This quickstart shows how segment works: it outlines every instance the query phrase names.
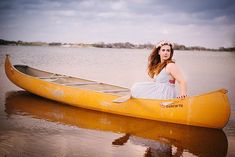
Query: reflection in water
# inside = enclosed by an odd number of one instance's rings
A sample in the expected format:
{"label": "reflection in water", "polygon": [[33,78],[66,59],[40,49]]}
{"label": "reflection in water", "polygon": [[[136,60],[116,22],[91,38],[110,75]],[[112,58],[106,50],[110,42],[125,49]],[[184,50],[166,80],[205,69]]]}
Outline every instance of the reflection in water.
{"label": "reflection in water", "polygon": [[13,92],[7,93],[5,108],[8,116],[15,115],[29,115],[35,118],[68,125],[75,126],[82,128],[119,133],[123,133],[124,136],[120,135],[120,137],[113,141],[111,145],[118,145],[123,148],[128,141],[135,145],[140,145],[146,147],[145,156],[179,156],[188,154],[192,154],[198,156],[217,156],[221,157],[226,156],[228,144],[227,139],[223,131],[221,130],[196,127],[180,125],[141,119],[122,116],[105,113],[69,106],[42,98],[23,91],[18,92]]}

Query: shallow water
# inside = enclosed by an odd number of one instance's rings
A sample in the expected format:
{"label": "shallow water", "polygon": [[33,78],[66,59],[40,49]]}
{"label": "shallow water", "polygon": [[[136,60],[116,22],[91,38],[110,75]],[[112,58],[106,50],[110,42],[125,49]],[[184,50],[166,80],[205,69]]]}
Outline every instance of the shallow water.
{"label": "shallow water", "polygon": [[189,95],[195,95],[220,88],[226,88],[229,92],[228,94],[232,109],[230,120],[226,127],[222,130],[211,129],[171,124],[147,120],[132,118],[77,108],[45,99],[26,92],[12,84],[6,77],[4,71],[4,64],[5,54],[10,54],[13,64],[26,64],[33,67],[47,71],[75,76],[121,86],[125,87],[129,87],[135,82],[149,80],[146,73],[147,58],[149,54],[150,50],[110,49],[83,48],[40,47],[7,46],[0,46],[0,156],[113,156],[192,156],[235,156],[235,121],[234,116],[235,96],[235,53],[221,52],[175,51],[175,59],[177,64],[181,67],[188,82]]}

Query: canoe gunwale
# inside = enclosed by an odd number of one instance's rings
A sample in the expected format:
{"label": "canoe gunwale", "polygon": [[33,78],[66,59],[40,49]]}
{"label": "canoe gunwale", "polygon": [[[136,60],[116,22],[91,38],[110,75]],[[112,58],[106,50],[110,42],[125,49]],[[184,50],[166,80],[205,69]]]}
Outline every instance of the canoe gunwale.
{"label": "canoe gunwale", "polygon": [[[54,73],[53,73],[41,70],[31,67],[27,65],[24,65],[18,64],[11,67],[15,68],[13,69],[19,72],[23,75],[36,79],[37,79],[48,82],[58,84],[56,85],[61,85],[69,87],[75,87],[76,89],[76,86],[72,86],[68,85],[65,83],[59,83],[52,81],[47,81],[43,79],[58,78],[77,78],[75,77],[70,76]],[[52,74],[50,78],[50,76],[48,77],[32,76],[23,72],[22,72],[15,67],[15,66],[19,67],[30,68],[37,71],[44,72],[50,74]],[[216,92],[220,92],[224,94],[227,94],[228,92],[228,90],[223,88],[215,90],[214,91],[208,92],[201,94],[197,95],[189,96],[183,99],[189,99],[187,98],[194,97],[199,97],[216,93]],[[154,99],[140,98],[136,98],[134,99],[149,100],[163,100],[167,101],[176,100],[180,101],[182,98],[178,98],[168,99]],[[84,83],[91,82],[91,84],[103,84],[105,83],[93,81],[85,79],[83,80],[87,80],[83,82],[79,82],[80,84]],[[86,90],[97,92],[102,92],[100,91],[92,90],[88,89],[83,89]],[[122,88],[126,89],[130,90],[130,89],[123,87],[119,87]],[[110,85],[113,86],[118,87],[120,86]],[[110,94],[108,91],[107,94]],[[105,91],[104,93],[106,93]]]}

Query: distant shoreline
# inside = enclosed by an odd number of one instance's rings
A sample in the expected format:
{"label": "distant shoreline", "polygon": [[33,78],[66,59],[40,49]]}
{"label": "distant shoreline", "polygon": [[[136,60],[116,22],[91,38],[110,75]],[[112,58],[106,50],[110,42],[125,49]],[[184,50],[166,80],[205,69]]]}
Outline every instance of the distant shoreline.
{"label": "distant shoreline", "polygon": [[[2,39],[0,39],[0,45],[17,46],[52,46],[67,47],[82,48],[86,47],[103,48],[111,48],[137,49],[152,49],[154,46],[155,45],[150,43],[148,44],[133,44],[129,42],[108,43],[106,43],[102,42],[90,44],[80,43],[67,43],[53,42],[49,43],[45,42],[32,42],[16,41],[10,41]],[[187,47],[187,46],[174,43],[173,45],[175,50],[188,50],[207,51],[226,51],[235,52],[235,47],[231,47],[227,48],[221,47],[217,49],[205,48],[206,47],[196,46]]]}

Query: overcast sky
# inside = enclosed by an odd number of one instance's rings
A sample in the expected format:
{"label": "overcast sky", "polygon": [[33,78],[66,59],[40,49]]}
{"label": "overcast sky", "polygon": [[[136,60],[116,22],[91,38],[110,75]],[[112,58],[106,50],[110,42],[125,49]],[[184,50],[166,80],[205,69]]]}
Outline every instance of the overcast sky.
{"label": "overcast sky", "polygon": [[188,46],[202,46],[210,48],[217,48],[222,46],[226,47],[235,46],[235,0],[0,0],[0,39],[12,40],[56,42],[67,42],[78,43],[83,42],[87,43],[104,42],[108,43],[117,42],[131,42],[136,44],[155,43],[163,39]]}

